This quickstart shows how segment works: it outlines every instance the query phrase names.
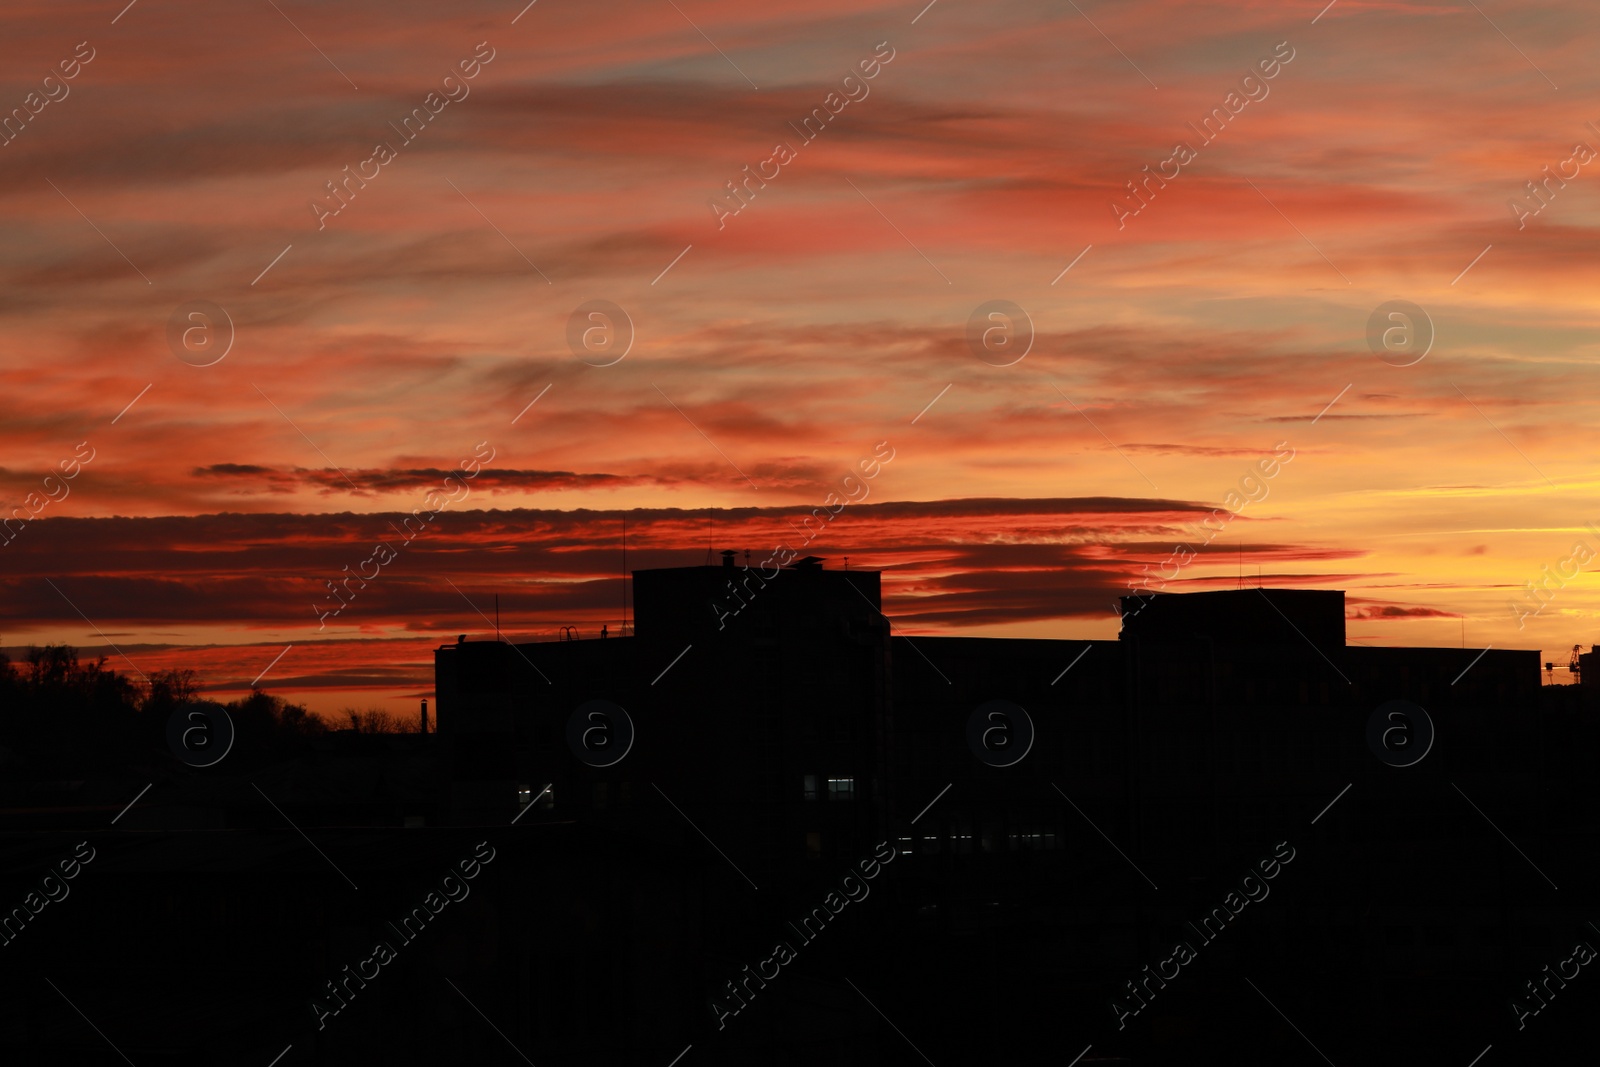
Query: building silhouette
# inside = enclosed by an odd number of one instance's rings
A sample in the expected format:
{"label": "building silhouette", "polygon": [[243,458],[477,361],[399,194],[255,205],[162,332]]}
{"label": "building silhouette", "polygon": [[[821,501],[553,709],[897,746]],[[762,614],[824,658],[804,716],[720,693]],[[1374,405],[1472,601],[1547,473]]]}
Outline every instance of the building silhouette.
{"label": "building silhouette", "polygon": [[[137,1063],[207,1064],[289,1053],[296,1063],[496,1061],[510,1043],[536,1062],[668,1063],[688,1047],[696,1064],[920,1063],[1069,1060],[1091,1044],[1085,1063],[1226,1063],[1241,1041],[1273,1062],[1307,1062],[1306,1035],[1336,1063],[1399,1063],[1509,1047],[1525,1063],[1566,1050],[1597,994],[1577,978],[1520,1027],[1513,1007],[1594,928],[1594,708],[1583,687],[1542,687],[1537,651],[1366,647],[1347,642],[1341,591],[1245,589],[1125,598],[1118,640],[1085,641],[896,635],[882,611],[879,571],[834,568],[814,557],[765,571],[725,551],[720,565],[635,571],[635,626],[552,641],[458,640],[436,649],[431,734],[326,736],[304,753],[243,773],[131,756],[119,782],[6,781],[0,835],[7,908],[80,841],[98,852],[67,898],[7,928],[0,1023],[24,1055],[51,1049],[56,1062],[112,1062],[102,1040],[35,974],[48,976]],[[481,842],[497,851],[494,862],[364,986],[347,972]],[[897,853],[848,904],[836,894],[883,842]],[[1242,879],[1288,853],[1261,899],[1240,898]],[[317,1025],[333,981],[348,1006]],[[1198,958],[1160,978],[1178,942]],[[778,940],[797,958],[762,977]]]}

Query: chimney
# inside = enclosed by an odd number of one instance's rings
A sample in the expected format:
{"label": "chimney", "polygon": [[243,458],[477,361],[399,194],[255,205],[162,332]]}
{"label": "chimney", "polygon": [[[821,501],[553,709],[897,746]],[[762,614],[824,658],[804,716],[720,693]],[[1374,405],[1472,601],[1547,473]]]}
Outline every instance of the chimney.
{"label": "chimney", "polygon": [[725,550],[721,553],[723,565],[723,569],[727,572],[731,572],[735,569],[734,562],[736,555],[735,550]]}
{"label": "chimney", "polygon": [[421,700],[421,733],[426,736],[429,732],[428,703],[426,698]]}

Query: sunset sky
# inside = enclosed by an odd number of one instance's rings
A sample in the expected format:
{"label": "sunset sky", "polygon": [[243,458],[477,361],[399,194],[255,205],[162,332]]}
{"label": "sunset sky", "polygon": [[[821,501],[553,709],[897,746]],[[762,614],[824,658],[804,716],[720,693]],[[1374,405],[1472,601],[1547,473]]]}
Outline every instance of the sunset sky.
{"label": "sunset sky", "polygon": [[[1115,638],[1114,598],[1167,558],[1264,458],[1294,454],[1167,589],[1263,584],[1348,590],[1349,639],[1370,644],[1534,648],[1560,663],[1596,636],[1600,597],[1588,572],[1569,580],[1521,630],[1510,603],[1581,540],[1600,554],[1593,366],[1600,323],[1600,73],[1585,47],[1600,12],[1586,2],[1074,2],[606,0],[451,4],[18,0],[0,12],[0,109],[18,109],[0,151],[1,482],[13,537],[0,546],[0,642],[15,659],[32,643],[71,642],[131,674],[189,665],[224,699],[258,684],[313,706],[410,709],[432,690],[431,646],[487,632],[498,592],[504,632],[524,638],[620,622],[623,520],[630,568],[703,563],[708,547],[767,554],[883,441],[894,457],[806,551],[883,572],[895,632]],[[321,630],[314,605],[475,452],[493,458],[450,505]],[[626,311],[634,341],[621,361],[578,357],[568,340],[575,309],[603,299]],[[1026,356],[1010,365],[969,345],[969,317],[996,299],[1023,308],[1035,332]],[[1374,354],[1368,318],[1394,299],[1422,307],[1436,335],[1420,362]],[[221,361],[175,355],[168,321],[197,299],[225,308],[234,336]],[[765,173],[737,215],[728,182]],[[407,142],[396,127],[417,107],[432,119]],[[816,108],[830,119],[813,141],[796,129]],[[1160,172],[1140,209],[1125,183]],[[341,210],[327,184],[356,172]]]}

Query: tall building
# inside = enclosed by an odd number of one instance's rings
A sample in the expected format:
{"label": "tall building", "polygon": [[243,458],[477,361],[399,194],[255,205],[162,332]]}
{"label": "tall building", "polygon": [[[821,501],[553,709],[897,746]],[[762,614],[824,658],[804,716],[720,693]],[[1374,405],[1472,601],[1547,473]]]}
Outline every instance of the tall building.
{"label": "tall building", "polygon": [[[1542,700],[1539,654],[1531,650],[1365,647],[1347,641],[1342,591],[1254,588],[1125,598],[1117,641],[1075,641],[889,635],[877,572],[831,568],[815,557],[763,573],[725,551],[721,565],[635,572],[636,634],[524,644],[464,640],[437,650],[438,727],[455,819],[477,810],[508,814],[550,782],[540,819],[598,824],[693,863],[694,981],[726,1006],[727,980],[880,840],[897,849],[894,871],[874,892],[874,957],[842,956],[920,992],[913,1025],[955,1048],[987,1046],[952,1022],[958,1009],[926,975],[948,971],[966,976],[966,1008],[983,1017],[1046,1019],[1087,1032],[1126,1020],[1135,1003],[1124,981],[1186,940],[1203,947],[1211,980],[1165,1005],[1151,1048],[1169,1048],[1173,1034],[1227,1033],[1244,976],[1297,945],[1315,953],[1319,967],[1299,980],[1324,1032],[1353,1011],[1370,1022],[1341,1052],[1376,1060],[1474,1016],[1461,1005],[1496,995],[1584,918],[1542,899],[1544,873],[1524,852],[1557,857],[1600,813],[1580,782],[1596,733],[1576,704]],[[824,981],[805,993],[840,1042],[860,1032],[848,992]],[[1288,872],[1231,924],[1217,911],[1263,863]],[[783,1039],[754,1025],[727,1039],[740,1054],[772,1055]],[[1600,889],[1590,863],[1567,861],[1566,884]],[[632,749],[608,763],[626,729]]]}
{"label": "tall building", "polygon": [[515,811],[521,791],[550,784],[556,811],[632,822],[661,820],[664,796],[692,818],[744,842],[746,860],[756,881],[794,857],[851,857],[870,847],[872,828],[883,823],[892,705],[889,631],[880,609],[879,572],[827,570],[817,558],[767,572],[736,564],[731,550],[720,565],[634,572],[635,627],[631,636],[572,635],[572,640],[520,644],[463,640],[436,650],[437,722],[460,805]]}

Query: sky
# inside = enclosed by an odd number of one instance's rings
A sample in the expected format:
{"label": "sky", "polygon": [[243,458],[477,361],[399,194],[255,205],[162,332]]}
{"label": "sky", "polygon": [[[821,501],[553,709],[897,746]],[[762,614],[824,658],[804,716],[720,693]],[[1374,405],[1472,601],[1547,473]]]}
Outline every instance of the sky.
{"label": "sky", "polygon": [[[630,568],[703,564],[709,548],[768,556],[814,509],[849,500],[805,551],[883,573],[894,632],[1114,639],[1129,582],[1176,592],[1248,584],[1346,590],[1351,642],[1536,649],[1558,663],[1593,639],[1600,602],[1585,563],[1600,550],[1594,428],[1600,79],[1587,51],[1600,11],[1584,3],[1121,3],[628,0],[487,3],[19,2],[0,10],[0,197],[0,515],[0,647],[68,641],[132,675],[188,666],[224,698],[258,685],[327,713],[346,706],[407,711],[431,691],[431,647],[495,631],[530,640],[622,621],[624,520]],[[377,571],[359,592],[331,601],[328,583]],[[417,508],[433,518],[407,541],[399,524]]]}

